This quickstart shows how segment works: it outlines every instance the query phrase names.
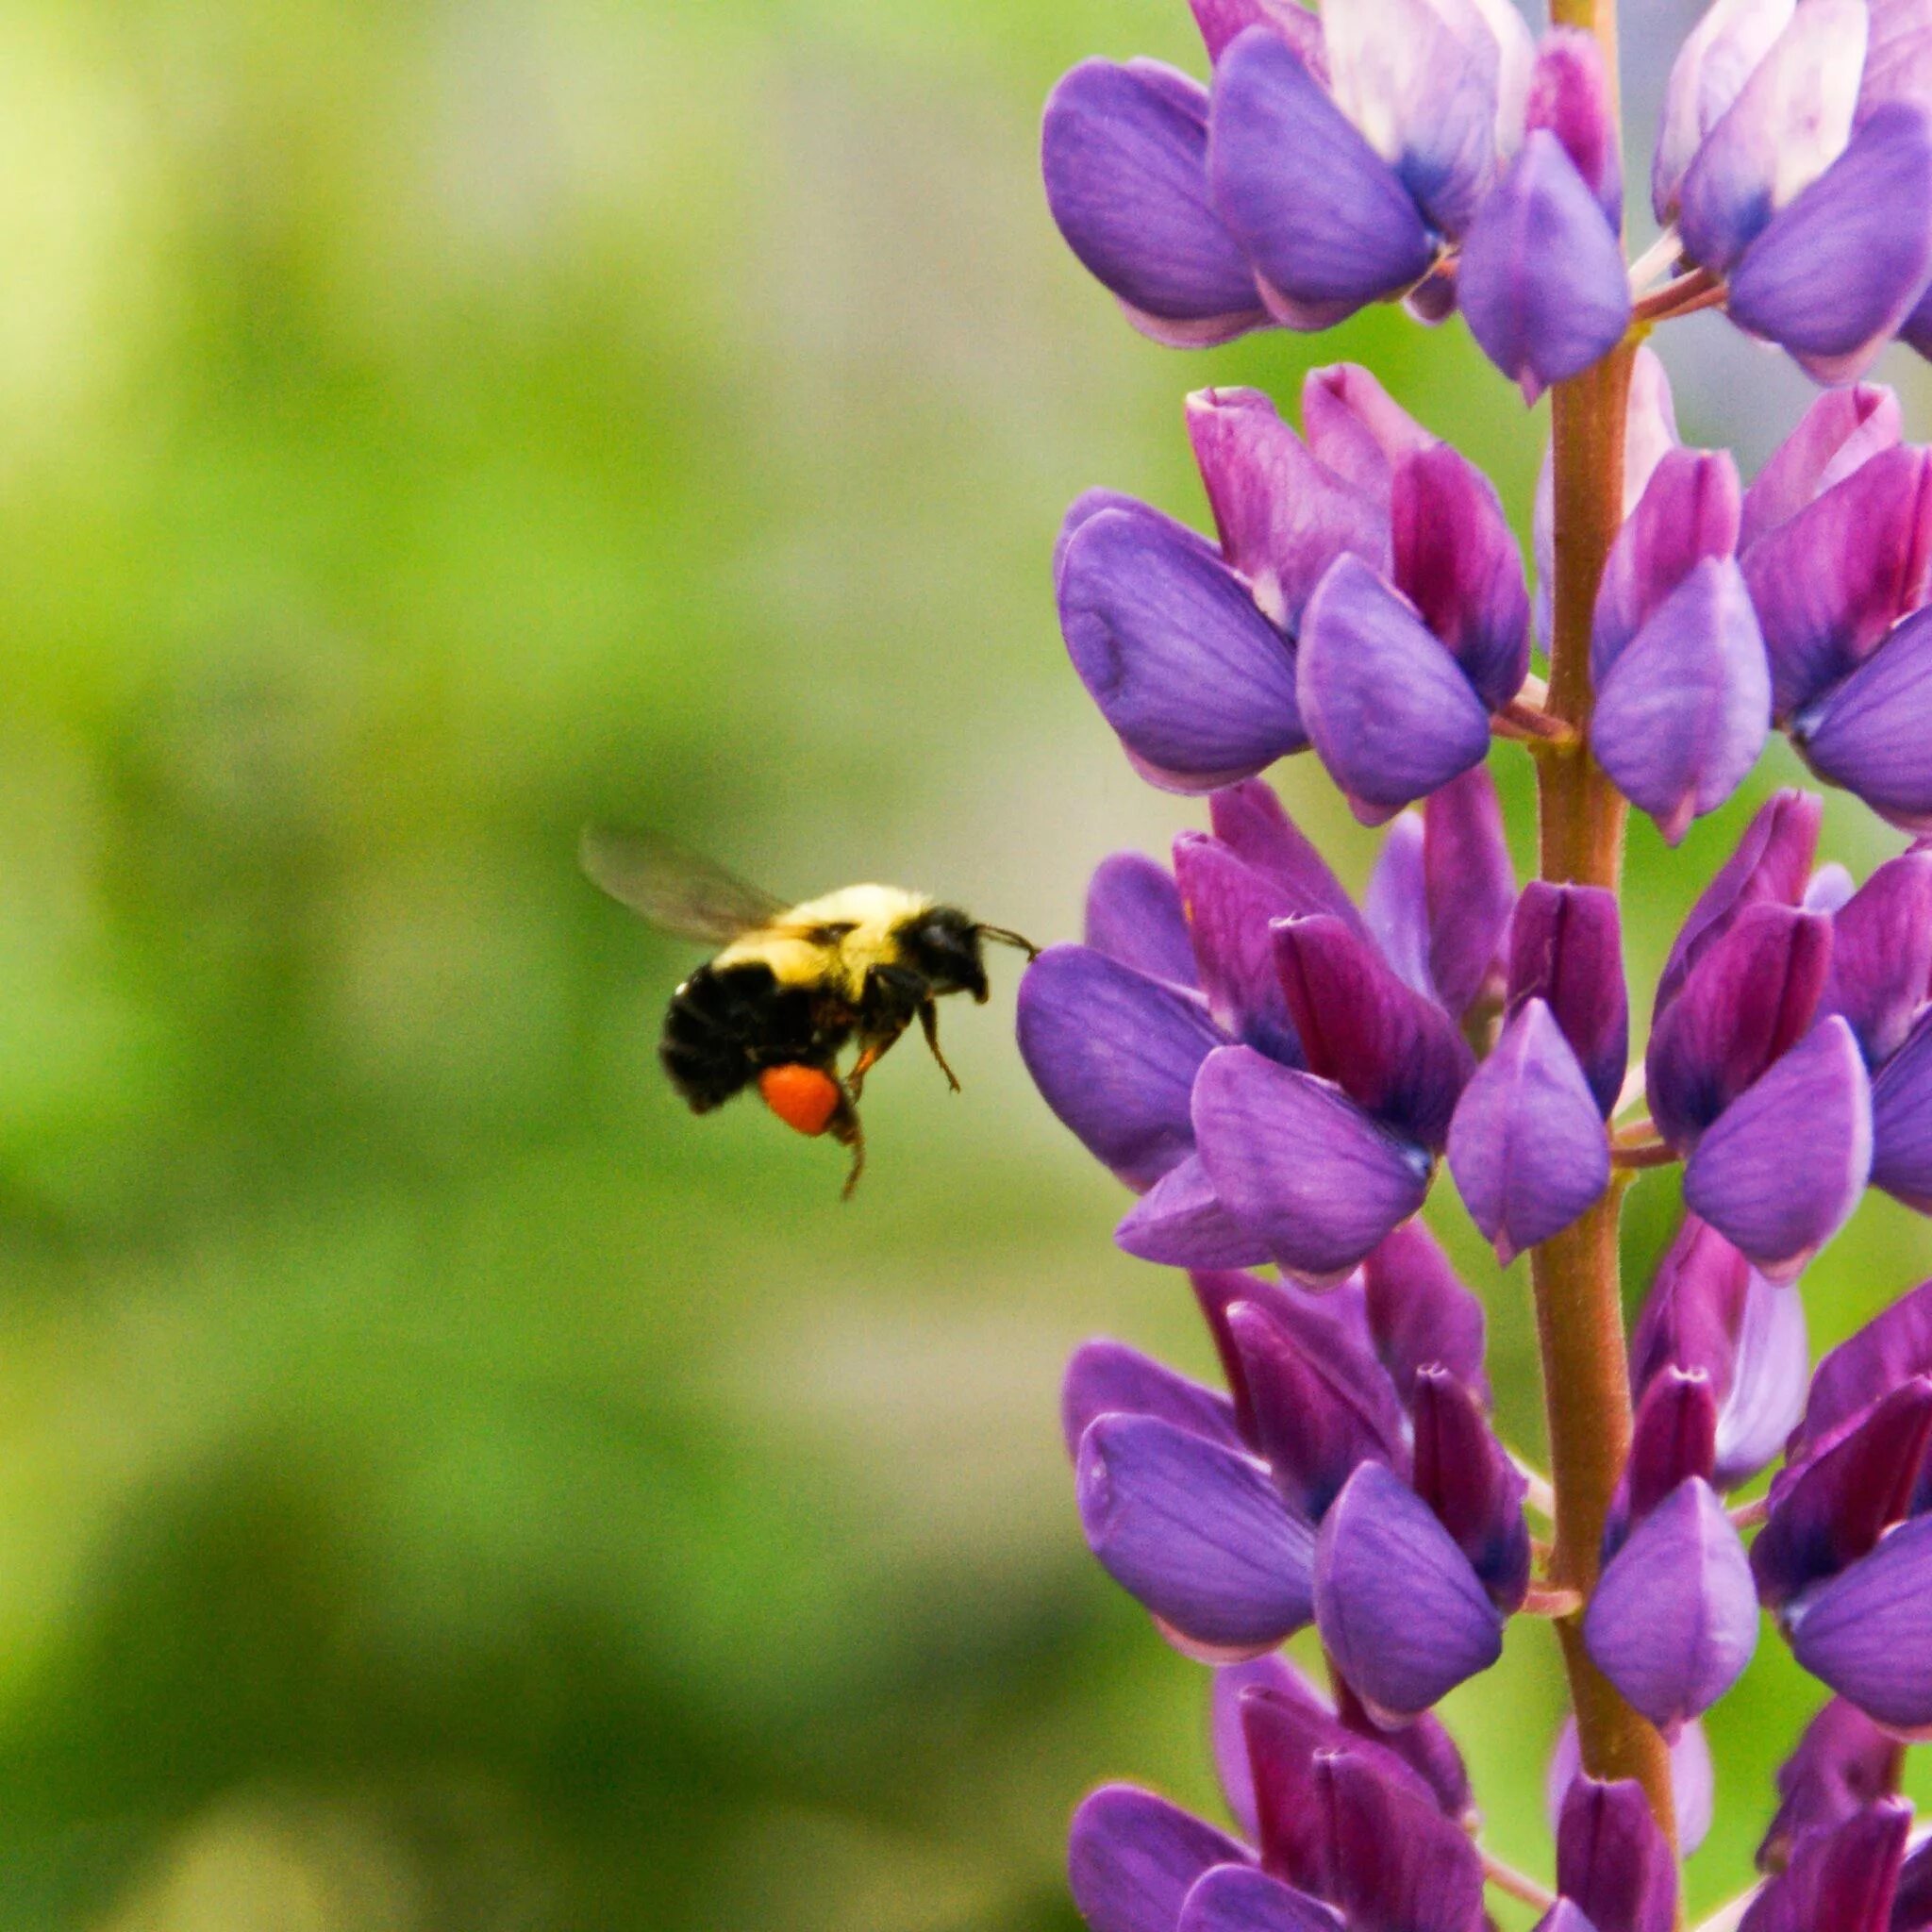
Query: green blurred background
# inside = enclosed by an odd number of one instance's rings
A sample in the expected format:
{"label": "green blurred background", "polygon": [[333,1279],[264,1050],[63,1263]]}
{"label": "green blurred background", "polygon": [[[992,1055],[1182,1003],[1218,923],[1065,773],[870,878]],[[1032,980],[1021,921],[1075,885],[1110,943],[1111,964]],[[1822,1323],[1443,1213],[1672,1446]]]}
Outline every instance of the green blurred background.
{"label": "green blurred background", "polygon": [[[914,1048],[874,1080],[868,1183],[841,1207],[838,1150],[795,1141],[751,1104],[698,1124],[664,1090],[650,1050],[662,999],[693,955],[645,934],[577,876],[575,833],[593,814],[660,825],[797,895],[866,875],[927,886],[1046,940],[1073,935],[1089,866],[1201,817],[1133,780],[1063,662],[1044,566],[1064,503],[1103,479],[1199,517],[1178,412],[1185,387],[1251,379],[1289,399],[1310,362],[1357,356],[1492,470],[1524,526],[1541,431],[1453,327],[1432,337],[1385,314],[1314,344],[1281,336],[1185,358],[1133,338],[1052,237],[1033,174],[1037,108],[1055,74],[1090,50],[1196,59],[1179,0],[654,0],[6,2],[0,22],[0,1926],[150,1932],[1046,1931],[1074,1925],[1059,1869],[1066,1813],[1090,1782],[1130,1774],[1208,1806],[1201,1683],[1084,1555],[1054,1421],[1060,1361],[1096,1329],[1206,1368],[1183,1287],[1111,1249],[1120,1198],[1030,1096],[1009,1044],[1010,965],[989,1009],[947,1014],[958,1100]],[[1504,1853],[1547,1871],[1539,1783],[1559,1694],[1547,1632],[1524,1629],[1500,1670],[1450,1702]],[[1692,1873],[1699,1903],[1735,1889],[1769,1805],[1769,1768],[1817,1699],[1774,1642],[1712,1722],[1725,1817]],[[1806,1287],[1821,1346],[1925,1270],[1924,1225],[1872,1205]],[[1803,399],[1779,366],[1691,327],[1680,374],[1687,432],[1711,436],[1744,404],[1760,451]],[[1529,1449],[1541,1437],[1522,1273],[1498,1277],[1443,1188],[1431,1212],[1491,1307],[1502,1422]],[[1741,801],[1671,860],[1635,832],[1632,953],[1640,981],[1745,813]],[[1304,763],[1278,776],[1355,881],[1374,852]],[[1666,1239],[1671,1184],[1647,1179],[1635,1198],[1632,1256]],[[1861,866],[1893,841],[1835,803],[1834,848]],[[1527,854],[1526,767],[1498,762]]]}

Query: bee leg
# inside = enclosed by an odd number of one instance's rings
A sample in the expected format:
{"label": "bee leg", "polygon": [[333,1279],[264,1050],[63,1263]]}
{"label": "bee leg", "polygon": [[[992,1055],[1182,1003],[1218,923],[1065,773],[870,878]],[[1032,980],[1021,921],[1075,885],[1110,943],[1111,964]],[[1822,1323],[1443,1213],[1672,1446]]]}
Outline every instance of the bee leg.
{"label": "bee leg", "polygon": [[846,1085],[854,1101],[861,1096],[865,1076],[899,1039],[905,1028],[902,1023],[865,1040],[860,1052],[846,1078]]}
{"label": "bee leg", "polygon": [[830,1129],[835,1139],[852,1151],[852,1162],[841,1193],[841,1200],[851,1200],[865,1165],[865,1145],[863,1132],[856,1107],[857,1090],[848,1086],[843,1103]]}
{"label": "bee leg", "polygon": [[934,1002],[928,1001],[919,1008],[921,1025],[931,1054],[947,1079],[952,1091],[961,1091],[960,1084],[946,1059],[939,1044],[937,1009]]}

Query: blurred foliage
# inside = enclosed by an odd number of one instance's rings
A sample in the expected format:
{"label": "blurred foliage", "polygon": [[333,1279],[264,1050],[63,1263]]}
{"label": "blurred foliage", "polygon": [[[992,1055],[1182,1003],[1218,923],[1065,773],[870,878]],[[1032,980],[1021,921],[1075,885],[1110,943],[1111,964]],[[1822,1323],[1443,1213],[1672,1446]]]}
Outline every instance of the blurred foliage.
{"label": "blurred foliage", "polygon": [[[750,1106],[694,1124],[661,1088],[650,1052],[658,1006],[689,957],[631,924],[575,875],[575,829],[593,812],[661,825],[801,894],[868,874],[931,886],[1045,938],[1070,934],[1092,860],[1194,818],[1134,782],[1063,667],[1043,564],[1064,502],[1102,478],[1199,516],[1177,411],[1183,387],[1251,379],[1287,397],[1311,362],[1357,356],[1491,469],[1526,528],[1540,434],[1462,337],[1375,316],[1316,344],[1277,337],[1182,359],[1134,340],[1057,247],[1032,178],[1036,107],[1056,72],[1090,49],[1193,57],[1170,0],[401,0],[401,4],[11,0],[0,15],[0,614],[8,685],[0,741],[0,1926],[149,1932],[1065,1928],[1063,1820],[1086,1784],[1133,1774],[1208,1807],[1199,1671],[1169,1654],[1079,1547],[1054,1420],[1059,1361],[1095,1327],[1205,1367],[1185,1297],[1108,1244],[1118,1199],[1028,1094],[995,1009],[947,1016],[960,1101],[908,1052],[868,1091],[873,1171],[842,1208],[837,1151],[794,1141]],[[1541,1753],[1559,1709],[1546,1634],[1525,1630],[1499,1673],[1452,1700],[1503,1850],[1541,1865]],[[1725,1820],[1692,1880],[1701,1900],[1740,1883],[1777,1754],[1816,1698],[1774,1644],[1716,1719]],[[1873,1207],[1807,1287],[1821,1346],[1924,1268],[1922,1226]],[[1668,859],[1636,831],[1631,948],[1641,987],[1743,804]],[[1498,1279],[1439,1190],[1440,1224],[1491,1302],[1504,1423],[1534,1448],[1539,1405],[1521,1276]],[[1357,880],[1374,846],[1298,767],[1283,784]],[[1669,1183],[1645,1182],[1630,1218],[1634,1254],[1667,1238]],[[1714,431],[1736,384],[1685,396],[1687,425]],[[1835,808],[1840,854],[1866,861],[1883,841]],[[1501,766],[1526,858],[1526,770]]]}

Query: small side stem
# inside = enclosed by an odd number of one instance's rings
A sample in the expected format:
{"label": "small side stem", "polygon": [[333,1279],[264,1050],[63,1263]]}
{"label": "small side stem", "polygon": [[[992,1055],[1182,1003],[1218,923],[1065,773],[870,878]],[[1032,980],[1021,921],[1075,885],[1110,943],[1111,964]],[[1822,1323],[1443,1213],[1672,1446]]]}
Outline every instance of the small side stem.
{"label": "small side stem", "polygon": [[1541,1911],[1546,1911],[1557,1903],[1557,1894],[1546,1886],[1479,1847],[1486,1882],[1500,1891],[1524,1902]]}

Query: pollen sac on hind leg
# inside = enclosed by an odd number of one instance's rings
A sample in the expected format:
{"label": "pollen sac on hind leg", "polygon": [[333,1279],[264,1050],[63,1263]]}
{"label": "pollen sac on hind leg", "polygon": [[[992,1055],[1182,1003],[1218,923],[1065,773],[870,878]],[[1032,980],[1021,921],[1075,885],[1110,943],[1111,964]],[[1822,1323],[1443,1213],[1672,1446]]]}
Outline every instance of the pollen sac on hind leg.
{"label": "pollen sac on hind leg", "polygon": [[836,1126],[845,1104],[844,1092],[836,1077],[822,1068],[799,1064],[786,1064],[768,1068],[758,1075],[758,1090],[767,1106],[781,1121],[802,1134],[816,1137]]}

